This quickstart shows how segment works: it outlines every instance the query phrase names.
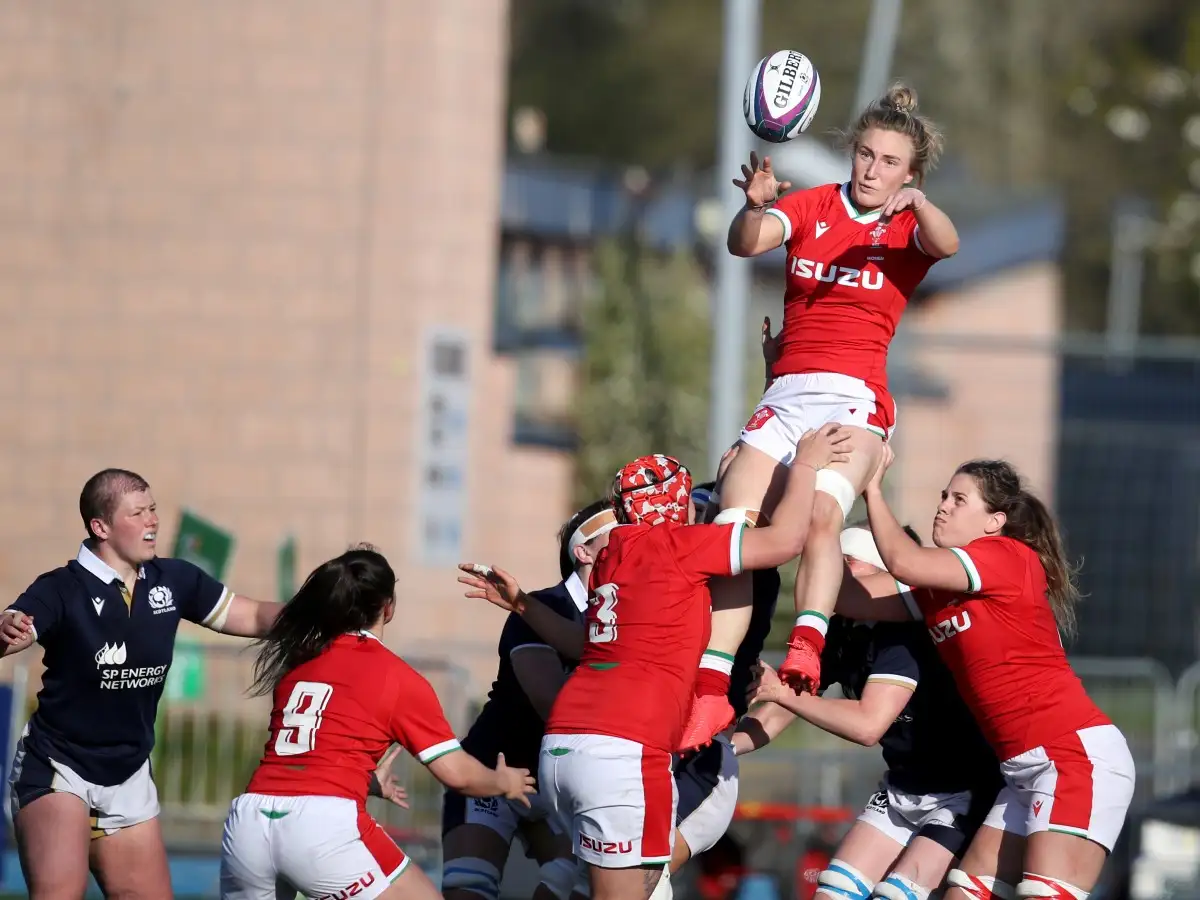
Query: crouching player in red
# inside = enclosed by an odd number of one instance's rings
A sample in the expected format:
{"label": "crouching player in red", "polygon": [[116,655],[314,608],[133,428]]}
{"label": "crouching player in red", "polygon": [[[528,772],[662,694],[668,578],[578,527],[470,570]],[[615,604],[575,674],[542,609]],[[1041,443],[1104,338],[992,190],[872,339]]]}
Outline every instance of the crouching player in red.
{"label": "crouching player in red", "polygon": [[316,900],[354,896],[367,900],[434,900],[440,896],[428,878],[414,866],[366,811],[365,805],[377,761],[397,741],[446,786],[467,796],[500,796],[525,802],[534,789],[527,769],[505,767],[501,756],[494,771],[461,750],[430,684],[381,642],[382,629],[395,612],[395,574],[385,558],[370,548],[357,548],[321,565],[308,578],[263,640],[255,668],[255,693],[273,692],[274,702],[266,750],[246,792],[233,800],[224,828],[220,873],[221,897],[230,900],[271,900],[299,892]]}
{"label": "crouching player in red", "polygon": [[[643,457],[626,465],[617,475],[612,492],[620,527],[612,531],[594,566],[590,580],[587,641],[579,665],[555,700],[542,744],[540,765],[542,790],[560,818],[570,826],[576,856],[588,869],[592,900],[644,900],[671,896],[666,867],[672,857],[676,799],[672,763],[690,708],[699,659],[709,638],[711,608],[707,579],[777,566],[798,554],[808,529],[817,470],[842,457],[846,435],[833,425],[801,438],[785,494],[769,527],[745,531],[743,523],[694,525],[690,474],[678,461],[661,455]],[[459,579],[475,589],[468,594],[520,612],[529,601],[509,574],[468,563],[463,570],[479,572]]]}

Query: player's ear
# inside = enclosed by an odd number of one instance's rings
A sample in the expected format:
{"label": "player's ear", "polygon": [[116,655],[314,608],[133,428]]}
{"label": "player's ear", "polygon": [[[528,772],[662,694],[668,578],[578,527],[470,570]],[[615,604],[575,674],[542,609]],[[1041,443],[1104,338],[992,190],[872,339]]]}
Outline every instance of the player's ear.
{"label": "player's ear", "polygon": [[911,169],[904,179],[904,185],[910,185],[913,181],[915,176]]}
{"label": "player's ear", "polygon": [[1006,513],[997,511],[990,514],[985,527],[987,535],[993,535],[1001,533],[1006,522]]}
{"label": "player's ear", "polygon": [[386,601],[383,616],[384,625],[389,624],[393,617],[395,612],[396,601],[394,595]]}
{"label": "player's ear", "polygon": [[100,540],[107,540],[111,535],[112,530],[109,524],[101,518],[97,517],[90,520],[89,525],[91,533],[96,538]]}

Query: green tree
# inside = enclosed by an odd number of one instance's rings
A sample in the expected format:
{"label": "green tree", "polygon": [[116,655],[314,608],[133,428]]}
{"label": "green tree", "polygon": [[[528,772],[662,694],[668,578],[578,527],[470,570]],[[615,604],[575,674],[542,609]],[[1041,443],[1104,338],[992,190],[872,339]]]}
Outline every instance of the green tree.
{"label": "green tree", "polygon": [[[643,250],[635,240],[605,242],[597,247],[594,264],[597,288],[582,310],[584,345],[580,368],[578,481],[578,502],[587,502],[606,492],[618,467],[637,456],[657,452],[673,455],[690,467],[704,466],[708,411],[709,334],[708,293],[693,255],[684,251],[665,256]],[[702,470],[696,469],[697,480],[703,480]]]}
{"label": "green tree", "polygon": [[[986,4],[950,0],[914,0],[906,4],[892,71],[920,90],[922,108],[945,127],[950,145],[947,165],[930,183],[936,197],[943,184],[949,201],[977,216],[987,191],[972,191],[973,183],[1025,192],[1050,186],[1067,199],[1069,220],[1064,268],[1068,328],[1093,330],[1104,326],[1113,203],[1123,193],[1137,192],[1156,203],[1165,228],[1146,272],[1144,325],[1148,331],[1200,334],[1200,151],[1191,138],[1199,129],[1200,19],[1194,0],[998,0]],[[722,25],[720,0],[513,0],[510,100],[514,106],[533,105],[547,112],[549,151],[662,168],[704,171],[714,163]],[[814,136],[846,124],[853,103],[870,0],[823,3],[762,0],[762,52],[789,46],[810,53],[821,74],[823,96]]]}

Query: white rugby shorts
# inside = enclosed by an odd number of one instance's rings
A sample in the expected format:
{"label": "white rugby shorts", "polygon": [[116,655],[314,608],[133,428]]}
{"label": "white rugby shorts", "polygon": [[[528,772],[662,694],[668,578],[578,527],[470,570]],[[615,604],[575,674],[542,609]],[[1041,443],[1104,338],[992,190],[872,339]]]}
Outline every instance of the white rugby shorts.
{"label": "white rugby shorts", "polygon": [[584,862],[603,868],[622,868],[669,863],[673,849],[677,797],[671,754],[625,739],[601,735],[569,734],[547,734],[542,741],[539,768],[540,789],[572,838],[575,855]]}
{"label": "white rugby shorts", "polygon": [[885,777],[857,820],[869,825],[904,847],[921,833],[957,854],[965,845],[969,837],[965,828],[965,821],[971,809],[973,797],[971,791],[919,794],[902,791],[891,785]]}
{"label": "white rugby shorts", "polygon": [[768,387],[754,413],[741,431],[740,440],[785,465],[793,463],[797,445],[803,434],[831,422],[864,428],[886,439],[895,431],[896,411],[894,399],[883,388],[874,388],[860,379],[836,373],[807,373],[778,376]]}
{"label": "white rugby shorts", "polygon": [[738,800],[739,770],[738,760],[727,738],[719,735],[711,745],[677,768],[675,776],[678,800],[677,821],[680,834],[687,844],[692,857],[712,848],[728,830],[733,820]]}
{"label": "white rugby shorts", "polygon": [[220,870],[220,895],[223,900],[273,900],[290,890],[317,900],[351,897],[368,900],[378,897],[409,864],[408,858],[367,812],[350,799],[324,796],[286,797],[247,793],[233,800],[223,829]]}
{"label": "white rugby shorts", "polygon": [[983,824],[1025,837],[1043,831],[1060,832],[1090,839],[1111,851],[1122,829],[1135,787],[1135,765],[1124,736],[1116,726],[1108,724],[1081,729],[1000,763],[1005,785]]}
{"label": "white rugby shorts", "polygon": [[160,808],[149,760],[122,783],[109,786],[92,784],[64,763],[27,752],[23,738],[17,745],[9,778],[11,815],[15,818],[20,808],[49,793],[62,792],[79,797],[90,811],[93,839],[113,834],[121,829],[154,819],[159,815]]}

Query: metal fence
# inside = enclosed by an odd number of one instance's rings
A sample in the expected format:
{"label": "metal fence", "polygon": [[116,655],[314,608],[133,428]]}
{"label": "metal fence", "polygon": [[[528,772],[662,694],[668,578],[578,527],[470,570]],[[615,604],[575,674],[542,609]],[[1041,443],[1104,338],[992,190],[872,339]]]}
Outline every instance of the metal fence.
{"label": "metal fence", "polygon": [[[242,791],[263,750],[270,708],[266,699],[248,697],[252,655],[236,647],[192,647],[184,653],[199,654],[204,678],[190,691],[181,691],[176,680],[160,705],[158,739],[152,760],[161,800],[164,832],[171,850],[214,854],[219,846],[221,826],[230,800]],[[875,788],[884,768],[878,750],[853,746],[800,722],[770,746],[742,760],[739,818],[731,832],[744,848],[749,869],[772,876],[784,897],[791,896],[797,880],[809,876],[797,868],[806,848],[836,840]],[[1134,813],[1152,801],[1181,791],[1200,780],[1200,661],[1174,679],[1164,663],[1144,658],[1080,657],[1071,660],[1091,696],[1124,732],[1138,768]],[[421,765],[403,753],[397,762],[397,773],[409,791],[411,808],[405,811],[382,801],[371,801],[373,815],[394,831],[412,856],[430,873],[439,867],[441,788]],[[475,703],[467,671],[440,658],[409,658],[409,662],[431,681],[455,730],[461,734],[469,724]],[[40,681],[40,660],[34,654],[14,667],[13,739],[35,704]],[[695,896],[686,880],[680,882],[681,895]]]}
{"label": "metal fence", "polygon": [[[213,849],[219,846],[221,828],[231,799],[243,791],[263,752],[269,723],[270,698],[248,696],[253,656],[240,647],[190,645],[177,655],[158,715],[156,745],[151,758],[162,809],[161,819],[168,845],[176,849]],[[411,809],[406,811],[381,801],[373,810],[381,822],[418,835],[435,829],[440,820],[441,788],[416,761],[402,753],[394,768],[409,792]],[[406,657],[407,661],[431,682],[453,727],[459,734],[468,724],[471,699],[469,676],[465,670],[441,659]],[[14,744],[35,704],[41,676],[41,661],[36,656],[20,660],[13,670],[14,703],[11,733]],[[179,683],[180,671],[203,672],[186,691]]]}
{"label": "metal fence", "polygon": [[[247,696],[252,656],[237,648],[211,646],[192,650],[203,655],[204,688],[186,699],[167,695],[160,706],[157,744],[152,758],[167,831],[174,846],[213,845],[231,799],[243,789],[262,752],[269,718],[269,700]],[[1182,790],[1200,778],[1200,662],[1173,679],[1165,666],[1151,659],[1078,657],[1071,661],[1093,698],[1124,732],[1138,767],[1137,804]],[[771,746],[742,760],[741,801],[749,810],[764,804],[814,810],[855,809],[872,792],[883,770],[878,750],[852,746],[800,722]],[[397,761],[397,772],[409,791],[412,809],[406,811],[382,802],[375,811],[386,824],[411,832],[433,834],[439,825],[441,789],[419,763],[404,754]],[[462,733],[468,725],[474,700],[467,671],[443,659],[411,657],[408,661],[431,681],[455,730]],[[32,709],[40,682],[40,662],[35,658],[14,669],[14,739]]]}

